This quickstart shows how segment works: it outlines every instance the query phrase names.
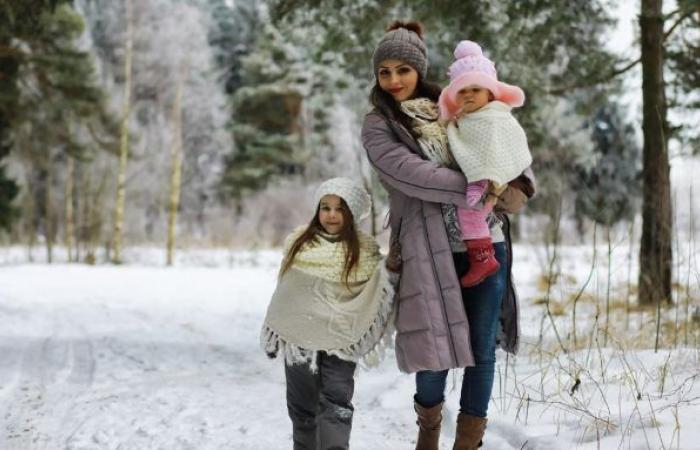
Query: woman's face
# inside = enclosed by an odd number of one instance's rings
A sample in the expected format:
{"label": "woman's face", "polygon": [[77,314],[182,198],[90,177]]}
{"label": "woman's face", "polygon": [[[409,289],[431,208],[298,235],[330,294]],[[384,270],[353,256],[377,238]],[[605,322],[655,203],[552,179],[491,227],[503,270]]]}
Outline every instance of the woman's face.
{"label": "woman's face", "polygon": [[382,61],[379,65],[377,75],[379,84],[381,89],[391,94],[394,99],[398,102],[410,99],[414,96],[418,81],[418,73],[413,67],[399,60],[390,59]]}

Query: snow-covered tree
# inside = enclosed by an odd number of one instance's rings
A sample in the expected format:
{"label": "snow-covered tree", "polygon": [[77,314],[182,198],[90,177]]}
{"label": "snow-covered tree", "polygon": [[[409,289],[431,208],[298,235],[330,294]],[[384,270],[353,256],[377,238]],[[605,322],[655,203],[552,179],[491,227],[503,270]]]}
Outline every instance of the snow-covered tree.
{"label": "snow-covered tree", "polygon": [[[62,5],[53,10],[45,10],[37,17],[34,32],[17,38],[14,44],[22,55],[17,66],[15,95],[12,105],[13,165],[23,184],[23,225],[31,243],[37,233],[41,233],[45,239],[50,260],[59,222],[73,223],[73,181],[74,171],[65,169],[73,167],[75,162],[91,158],[102,149],[112,150],[115,129],[113,118],[107,108],[102,89],[98,85],[91,56],[78,45],[84,29],[84,23],[80,15],[67,5]],[[63,235],[72,242],[72,231]],[[70,215],[61,217],[61,209]],[[62,196],[64,208],[59,207]]]}
{"label": "snow-covered tree", "polygon": [[20,70],[30,59],[26,49],[29,42],[42,35],[50,21],[46,18],[58,5],[65,2],[58,0],[5,1],[0,9],[0,59],[0,229],[9,230],[15,218],[19,217],[19,211],[12,204],[19,191],[18,184],[6,175],[2,160],[8,156],[15,145],[13,138],[13,130],[21,119],[18,114],[20,89]]}
{"label": "snow-covered tree", "polygon": [[[166,214],[171,173],[171,151],[174,135],[173,108],[179,77],[184,68],[187,74],[182,85],[182,143],[183,147],[182,186],[179,205],[178,222],[182,230],[190,235],[202,237],[209,235],[209,215],[219,207],[217,193],[223,155],[231,150],[231,139],[225,128],[228,115],[221,71],[216,67],[212,48],[208,41],[208,35],[213,25],[208,2],[188,2],[173,0],[150,0],[135,3],[134,55],[133,68],[133,112],[130,124],[134,139],[127,179],[128,207],[126,211],[127,235],[136,240],[159,240],[165,238],[167,225]],[[114,102],[118,105],[122,95],[120,86],[124,82],[121,69],[123,54],[124,13],[119,3],[100,0],[84,0],[82,5],[90,27],[92,45],[101,65],[103,83],[110,88]]]}
{"label": "snow-covered tree", "polygon": [[227,160],[227,170],[222,182],[225,194],[234,198],[263,189],[276,177],[302,174],[304,170],[304,155],[302,124],[302,105],[309,81],[301,49],[281,35],[278,29],[267,21],[259,31],[254,51],[242,58],[241,80],[242,86],[233,93],[233,134],[236,146],[234,152]]}
{"label": "snow-covered tree", "polygon": [[208,39],[216,68],[220,71],[220,78],[227,94],[231,94],[241,86],[242,68],[241,58],[253,51],[258,29],[261,23],[258,0],[237,0],[231,4],[225,0],[199,0],[204,8],[209,10],[210,22],[208,34]]}
{"label": "snow-covered tree", "polygon": [[618,106],[613,103],[599,109],[588,123],[586,129],[590,130],[594,145],[593,152],[586,159],[579,162],[577,171],[578,187],[576,191],[576,215],[586,217],[600,224],[608,227],[622,220],[631,219],[638,210],[640,194],[640,183],[641,167],[640,160],[641,150],[637,144],[633,127],[623,122],[622,116]]}
{"label": "snow-covered tree", "polygon": [[[540,181],[540,195],[528,209],[545,212],[554,218],[556,206],[573,198],[576,180],[574,176],[576,163],[592,150],[591,134],[583,130],[588,117],[605,101],[606,93],[613,92],[614,84],[592,88],[598,82],[600,74],[611,72],[621,64],[606,48],[603,39],[613,22],[600,1],[572,3],[564,1],[529,0],[514,2],[473,1],[466,8],[461,0],[380,2],[375,0],[319,2],[308,0],[277,0],[271,2],[272,15],[280,29],[289,37],[299,30],[307,31],[315,65],[330,66],[343,71],[348,91],[356,98],[365,99],[373,80],[370,64],[373,49],[390,20],[411,18],[422,21],[425,26],[430,61],[428,77],[443,84],[447,83],[446,70],[453,59],[453,51],[459,40],[468,39],[480,42],[488,57],[494,61],[501,79],[520,86],[526,91],[526,106],[514,111],[526,130],[534,158],[534,169]],[[369,107],[365,102],[350,102],[356,118],[361,118]],[[328,54],[336,56],[324,62]]]}

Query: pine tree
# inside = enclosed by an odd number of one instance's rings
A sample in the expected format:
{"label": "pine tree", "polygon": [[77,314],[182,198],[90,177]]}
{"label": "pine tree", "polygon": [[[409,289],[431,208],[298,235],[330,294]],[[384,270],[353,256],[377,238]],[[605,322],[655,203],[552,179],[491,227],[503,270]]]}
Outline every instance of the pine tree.
{"label": "pine tree", "polygon": [[241,59],[250,53],[253,49],[257,29],[260,25],[260,19],[258,11],[258,1],[254,0],[237,1],[230,7],[225,0],[202,0],[209,11],[211,24],[208,34],[208,41],[212,48],[215,65],[221,73],[221,78],[224,84],[225,92],[230,95],[242,85],[242,68]]}
{"label": "pine tree", "polygon": [[12,111],[11,129],[13,158],[24,162],[27,194],[36,198],[28,204],[36,206],[32,209],[33,223],[27,230],[32,236],[38,226],[42,227],[46,239],[49,259],[58,224],[58,209],[53,204],[55,196],[53,192],[62,181],[61,171],[55,169],[64,165],[70,159],[85,160],[96,146],[109,148],[113,122],[105,104],[103,93],[96,83],[93,63],[89,55],[77,47],[77,40],[83,33],[84,23],[78,14],[66,4],[55,9],[47,8],[30,19],[32,28],[16,33],[14,43],[18,55],[14,98],[3,101]]}
{"label": "pine tree", "polygon": [[643,183],[642,232],[640,253],[639,298],[640,304],[656,304],[662,302],[671,303],[672,255],[672,219],[670,185],[670,171],[668,153],[669,124],[666,119],[667,111],[667,103],[663,73],[664,69],[664,21],[662,0],[642,0],[640,18],[643,109],[643,120],[642,127],[644,136],[643,157]]}
{"label": "pine tree", "polygon": [[242,58],[242,87],[235,91],[233,98],[233,132],[236,150],[226,161],[227,169],[222,181],[223,191],[226,196],[239,199],[243,194],[265,188],[276,177],[302,174],[304,167],[303,136],[301,119],[303,98],[309,82],[298,49],[286,40],[273,25],[267,24],[260,32],[255,52]]}
{"label": "pine tree", "polygon": [[[12,204],[19,191],[18,184],[6,176],[4,167],[0,166],[0,229],[9,230],[18,213],[17,209]],[[0,162],[9,152],[9,150],[4,149],[0,151]],[[0,89],[2,89],[1,84]]]}
{"label": "pine tree", "polygon": [[620,109],[616,104],[611,104],[599,109],[587,124],[586,128],[591,130],[591,136],[594,146],[593,151],[579,163],[577,173],[578,187],[576,191],[575,210],[577,216],[584,216],[602,225],[609,227],[622,220],[630,220],[637,210],[636,200],[640,197],[640,185],[641,165],[639,164],[641,152],[635,140],[634,130],[631,125],[624,123]]}
{"label": "pine tree", "polygon": [[18,103],[19,90],[17,85],[19,71],[22,64],[26,62],[26,55],[21,48],[21,43],[32,39],[45,25],[43,19],[44,12],[53,10],[59,4],[65,2],[60,0],[6,0],[0,8],[0,229],[9,230],[14,220],[19,216],[19,212],[12,204],[19,191],[19,187],[15,181],[7,178],[2,160],[8,156],[13,146],[12,129],[17,121],[16,114]]}
{"label": "pine tree", "polygon": [[690,116],[691,120],[686,123],[680,123],[671,125],[671,137],[679,141],[682,152],[700,154],[700,127],[695,126],[692,120],[697,120],[697,113],[700,109],[700,41],[698,37],[700,30],[700,0],[678,0],[677,9],[667,15],[666,22],[670,24],[664,34],[665,40],[664,51],[670,79],[666,81],[671,108],[681,113],[681,116]]}
{"label": "pine tree", "polygon": [[[613,82],[593,89],[589,88],[599,83],[600,74],[616,71],[622,64],[606,48],[602,40],[613,22],[599,1],[573,3],[562,0],[527,0],[512,2],[471,1],[467,8],[462,0],[381,2],[371,0],[363,2],[361,7],[351,1],[278,0],[273,2],[271,10],[275,23],[288,37],[300,29],[310,30],[308,34],[315,62],[322,65],[326,54],[339,55],[328,63],[344,71],[348,80],[362,80],[364,84],[350,83],[349,87],[367,92],[374,81],[370,65],[374,45],[384,32],[384,27],[393,19],[420,19],[425,25],[429,56],[429,79],[446,84],[446,69],[452,61],[455,45],[462,39],[474,40],[481,44],[487,56],[495,62],[500,79],[521,86],[527,95],[525,106],[514,111],[526,130],[534,159],[534,169],[540,185],[539,193],[528,209],[546,212],[554,219],[563,200],[573,198],[577,180],[573,175],[578,161],[591,149],[590,133],[583,131],[584,123],[616,87]],[[364,114],[368,105],[366,101],[354,111],[359,115]]]}

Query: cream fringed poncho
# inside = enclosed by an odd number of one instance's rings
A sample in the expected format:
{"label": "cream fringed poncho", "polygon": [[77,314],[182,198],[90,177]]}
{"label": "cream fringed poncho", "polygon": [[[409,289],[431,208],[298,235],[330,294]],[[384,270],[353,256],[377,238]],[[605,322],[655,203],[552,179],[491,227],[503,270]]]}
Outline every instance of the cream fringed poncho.
{"label": "cream fringed poncho", "polygon": [[[268,355],[283,354],[287,364],[310,363],[312,370],[316,370],[316,354],[320,350],[345,360],[373,365],[378,361],[382,348],[390,343],[391,333],[388,329],[393,305],[394,290],[390,282],[377,245],[373,238],[358,232],[360,240],[360,256],[357,267],[349,273],[349,290],[342,278],[346,245],[342,242],[334,242],[326,237],[318,236],[316,244],[306,244],[296,256],[293,264],[288,271],[281,275],[267,311],[261,334],[261,345]],[[290,247],[303,231],[303,227],[294,231],[285,241],[285,256],[289,251]]]}

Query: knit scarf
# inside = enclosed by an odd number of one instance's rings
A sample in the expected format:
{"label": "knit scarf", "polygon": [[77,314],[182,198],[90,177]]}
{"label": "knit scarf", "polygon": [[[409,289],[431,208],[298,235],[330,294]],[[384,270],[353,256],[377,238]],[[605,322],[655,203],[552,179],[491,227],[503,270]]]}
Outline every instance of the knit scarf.
{"label": "knit scarf", "polygon": [[[460,170],[450,151],[446,130],[444,126],[438,122],[439,111],[438,104],[427,98],[418,98],[405,101],[401,103],[402,110],[413,119],[413,128],[421,137],[417,141],[421,149],[428,159],[442,166],[456,170]],[[462,235],[458,220],[456,207],[452,204],[440,204],[451,250],[456,253],[466,251],[462,239]]]}
{"label": "knit scarf", "polygon": [[421,149],[425,154],[428,159],[446,167],[457,167],[454,159],[449,149],[446,131],[444,126],[438,122],[439,112],[438,105],[434,102],[427,98],[422,97],[401,102],[400,106],[402,111],[407,115],[413,119],[412,126],[419,136],[417,141]]}
{"label": "knit scarf", "polygon": [[[361,361],[370,366],[378,363],[385,347],[391,344],[391,332],[388,328],[392,311],[394,293],[375,240],[360,232],[360,256],[358,266],[350,274],[348,287],[342,278],[345,251],[344,243],[330,241],[320,236],[318,243],[305,245],[297,254],[291,267],[280,276],[267,311],[261,334],[261,345],[264,351],[270,355],[282,354],[287,365],[308,363],[312,371],[316,370],[317,352],[322,351],[348,361],[357,362]],[[286,239],[285,254],[304,229],[300,228]]]}
{"label": "knit scarf", "polygon": [[[309,242],[296,254],[293,266],[301,271],[332,282],[344,281],[343,276],[345,261],[345,243],[334,240],[334,236],[319,233],[316,238],[316,242]],[[350,272],[348,280],[350,283],[357,282],[363,282],[369,279],[381,257],[378,246],[373,238],[358,230],[358,235],[360,246],[360,253],[358,262],[354,269]],[[303,226],[296,229],[284,240],[284,254],[288,255],[292,245],[307,227]]]}

